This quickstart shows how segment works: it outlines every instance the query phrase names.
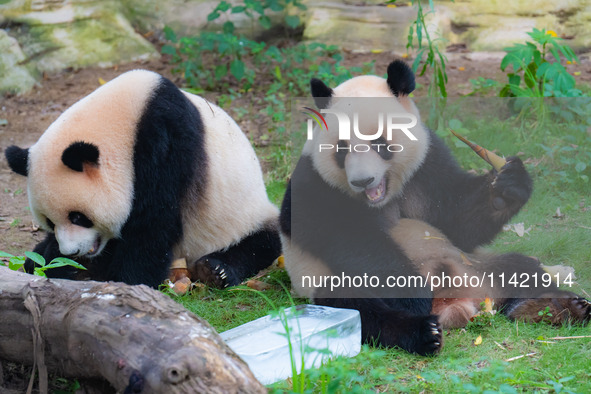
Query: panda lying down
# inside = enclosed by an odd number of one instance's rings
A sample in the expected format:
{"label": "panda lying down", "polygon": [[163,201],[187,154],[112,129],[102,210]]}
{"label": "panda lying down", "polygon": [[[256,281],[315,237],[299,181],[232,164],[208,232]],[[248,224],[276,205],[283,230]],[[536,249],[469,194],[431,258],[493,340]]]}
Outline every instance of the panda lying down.
{"label": "panda lying down", "polygon": [[[460,168],[441,139],[421,124],[419,112],[409,96],[415,85],[414,75],[405,63],[397,61],[389,65],[386,79],[374,76],[355,77],[332,89],[316,78],[311,81],[312,94],[319,109],[324,110],[326,125],[315,126],[292,175],[281,209],[281,236],[286,267],[296,291],[320,304],[357,309],[361,314],[363,338],[387,346],[395,346],[424,355],[438,352],[442,345],[442,327],[461,327],[479,310],[479,303],[486,297],[492,298],[509,318],[540,321],[538,312],[550,306],[554,324],[566,321],[585,322],[590,319],[591,305],[583,298],[552,285],[545,288],[533,283],[534,275],[542,276],[544,272],[537,260],[519,254],[487,255],[474,252],[477,247],[492,241],[507,221],[518,212],[531,195],[532,181],[519,158],[510,156],[501,170],[479,176],[468,173]],[[308,279],[344,275],[361,277],[412,276],[432,277],[444,273],[451,275],[497,275],[529,274],[528,286],[509,291],[485,285],[479,288],[446,286],[393,289],[366,286],[329,289],[320,282],[315,285]],[[395,113],[408,127],[405,134],[399,130],[388,135],[385,120],[378,122],[387,113]],[[357,125],[346,124],[346,133],[341,134],[342,113],[347,113],[350,122],[358,121]]]}
{"label": "panda lying down", "polygon": [[[236,284],[271,264],[280,254],[280,242],[277,228],[278,210],[267,198],[260,165],[248,140],[237,125],[222,109],[200,97],[179,90],[168,80],[153,72],[137,70],[123,74],[76,103],[61,115],[31,148],[9,147],[5,153],[12,171],[26,176],[31,212],[48,236],[34,248],[48,261],[59,256],[68,256],[88,266],[90,279],[119,281],[157,287],[167,276],[172,259],[186,258],[194,280],[199,279],[220,287]],[[48,276],[72,278],[80,274],[68,267],[47,271]],[[34,264],[28,260],[26,267],[30,272]]]}

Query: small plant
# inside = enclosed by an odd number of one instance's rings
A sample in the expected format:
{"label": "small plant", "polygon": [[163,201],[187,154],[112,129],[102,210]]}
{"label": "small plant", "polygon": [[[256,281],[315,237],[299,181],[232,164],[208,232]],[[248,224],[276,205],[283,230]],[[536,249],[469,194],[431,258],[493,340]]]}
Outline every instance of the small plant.
{"label": "small plant", "polygon": [[[433,0],[428,0],[429,6],[427,11],[424,10],[421,0],[411,0],[412,5],[416,6],[417,12],[416,18],[409,28],[406,47],[408,49],[415,49],[415,36],[417,53],[416,57],[412,65],[412,70],[419,76],[423,76],[428,69],[432,69],[432,74],[431,83],[429,84],[428,93],[430,97],[447,97],[447,92],[446,87],[448,80],[446,69],[447,58],[440,50],[438,45],[442,38],[432,38],[426,26],[425,18],[430,14],[435,12]],[[394,4],[397,0],[388,0],[386,4]],[[426,44],[422,43],[424,38]]]}
{"label": "small plant", "polygon": [[575,79],[561,63],[563,57],[567,63],[576,63],[578,59],[574,52],[568,45],[561,43],[562,39],[553,31],[544,29],[540,30],[534,28],[532,32],[527,33],[534,41],[528,41],[524,44],[517,44],[504,49],[507,53],[501,62],[500,68],[503,72],[511,65],[513,72],[507,73],[508,83],[500,91],[500,97],[573,97],[582,95],[581,90],[575,88]]}
{"label": "small plant", "polygon": [[8,268],[14,271],[18,270],[25,264],[26,258],[28,258],[35,262],[39,266],[35,266],[33,274],[37,276],[46,277],[45,271],[55,268],[67,266],[71,266],[78,269],[87,270],[82,265],[70,259],[62,257],[54,258],[48,265],[46,262],[44,257],[37,253],[27,251],[24,256],[15,256],[6,252],[0,251],[0,258],[8,259]]}
{"label": "small plant", "polygon": [[[270,10],[271,12],[282,13],[283,22],[292,29],[297,28],[301,23],[300,17],[289,11],[296,9],[301,10],[308,9],[301,1],[297,0],[245,0],[241,3],[230,4],[228,1],[221,1],[211,13],[207,17],[208,21],[213,21],[219,18],[224,14],[244,14],[254,22],[255,18],[264,29],[268,29],[272,26],[272,22],[270,18],[266,13]],[[223,25],[223,29],[224,33],[234,34],[235,24],[228,19]]]}
{"label": "small plant", "polygon": [[546,306],[546,308],[538,312],[538,314],[541,318],[542,316],[542,320],[547,320],[554,315],[550,312],[550,307],[548,306]]}

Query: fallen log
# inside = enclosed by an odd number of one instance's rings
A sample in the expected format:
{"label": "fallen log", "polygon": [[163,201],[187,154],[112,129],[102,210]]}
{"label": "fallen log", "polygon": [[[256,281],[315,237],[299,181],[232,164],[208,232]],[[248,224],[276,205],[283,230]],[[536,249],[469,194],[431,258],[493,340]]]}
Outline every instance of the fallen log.
{"label": "fallen log", "polygon": [[47,279],[13,271],[0,265],[0,360],[34,365],[39,374],[39,392],[47,392],[47,372],[88,381],[109,383],[112,387],[108,390],[129,393],[262,393],[267,391],[254,377],[244,362],[233,353],[207,322],[188,311],[165,295],[145,286],[131,286],[120,283]]}

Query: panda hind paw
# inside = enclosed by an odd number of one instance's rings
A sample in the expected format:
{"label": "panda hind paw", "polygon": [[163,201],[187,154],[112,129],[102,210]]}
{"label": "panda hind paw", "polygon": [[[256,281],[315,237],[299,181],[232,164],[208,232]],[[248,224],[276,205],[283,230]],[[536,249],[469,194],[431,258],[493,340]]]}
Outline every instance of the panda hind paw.
{"label": "panda hind paw", "polygon": [[187,268],[193,281],[197,280],[210,286],[222,289],[240,284],[241,280],[233,271],[229,266],[222,261],[218,259],[210,257],[205,257],[192,263],[187,263]]}

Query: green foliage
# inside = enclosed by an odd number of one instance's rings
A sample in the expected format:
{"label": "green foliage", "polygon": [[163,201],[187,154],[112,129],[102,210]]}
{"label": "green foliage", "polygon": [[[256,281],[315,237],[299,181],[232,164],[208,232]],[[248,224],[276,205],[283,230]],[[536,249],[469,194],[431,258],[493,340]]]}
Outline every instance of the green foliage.
{"label": "green foliage", "polygon": [[[227,33],[218,33],[204,32],[196,36],[178,38],[172,29],[167,26],[164,30],[166,38],[171,43],[162,47],[162,53],[172,55],[172,62],[177,65],[173,71],[182,73],[189,87],[201,90],[226,92],[230,85],[241,85],[240,92],[246,92],[253,88],[255,80],[267,86],[266,96],[270,97],[280,92],[296,95],[307,93],[309,78],[313,76],[323,79],[328,84],[337,84],[352,77],[352,73],[365,71],[360,67],[348,70],[341,65],[342,56],[336,46],[319,43],[302,43],[289,47],[279,47]],[[364,66],[365,69],[373,67],[372,63]]]}
{"label": "green foliage", "polygon": [[577,62],[578,59],[574,52],[568,45],[561,43],[562,39],[552,31],[540,30],[534,28],[532,32],[527,33],[534,41],[528,41],[524,44],[519,43],[504,49],[507,53],[501,62],[500,68],[504,72],[510,65],[513,72],[507,73],[508,83],[501,89],[500,97],[574,97],[583,95],[580,89],[575,88],[575,79],[561,63],[563,57],[568,62]]}
{"label": "green foliage", "polygon": [[[417,11],[417,16],[409,28],[406,47],[408,49],[416,49],[417,53],[414,61],[412,65],[412,69],[419,77],[426,73],[427,69],[431,69],[431,80],[428,89],[428,95],[431,97],[447,97],[447,91],[446,87],[448,80],[446,69],[447,57],[439,50],[439,44],[443,39],[440,37],[432,39],[424,19],[430,14],[435,13],[433,0],[428,1],[428,9],[425,13],[421,0],[411,0],[412,5],[416,7]],[[388,0],[386,4],[393,4],[397,0]]]}
{"label": "green foliage", "polygon": [[[27,257],[39,265],[34,268],[34,275],[43,277],[47,277],[45,271],[55,268],[66,266],[71,266],[79,269],[86,270],[86,268],[71,259],[60,257],[53,259],[48,265],[46,262],[44,257],[37,253],[27,251],[24,256],[15,256],[6,252],[0,251],[0,258],[8,259],[8,268],[14,271],[19,270],[24,264]],[[2,264],[1,260],[0,264]]]}
{"label": "green foliage", "polygon": [[[293,29],[299,27],[301,23],[301,18],[292,11],[298,11],[305,10],[308,8],[299,0],[244,0],[243,2],[232,4],[226,1],[221,1],[211,13],[207,17],[208,21],[213,21],[219,19],[222,15],[235,14],[244,14],[252,21],[257,20],[263,29],[269,29],[272,25],[271,19],[267,13],[270,12],[281,13],[283,23]],[[228,19],[223,25],[223,29],[224,33],[234,34],[235,29],[235,24]]]}

